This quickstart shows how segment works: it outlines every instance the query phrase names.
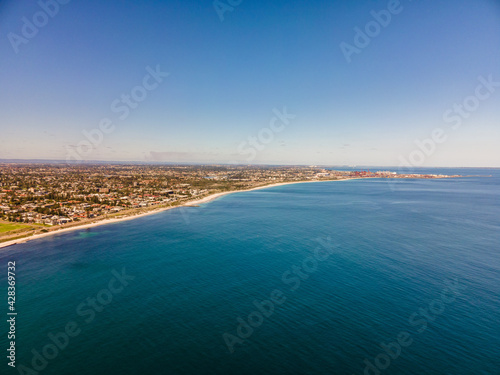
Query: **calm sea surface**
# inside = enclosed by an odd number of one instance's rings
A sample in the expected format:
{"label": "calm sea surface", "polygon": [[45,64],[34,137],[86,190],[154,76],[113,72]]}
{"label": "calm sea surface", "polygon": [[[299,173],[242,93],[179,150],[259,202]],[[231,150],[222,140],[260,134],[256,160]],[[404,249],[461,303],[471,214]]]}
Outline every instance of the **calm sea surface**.
{"label": "calm sea surface", "polygon": [[[66,374],[350,374],[500,374],[500,170],[489,169],[427,170],[426,172],[469,175],[493,175],[445,180],[408,180],[392,181],[377,179],[297,184],[229,195],[199,207],[176,209],[135,220],[54,236],[0,250],[0,291],[4,297],[0,342],[3,353],[0,374]],[[15,260],[17,277],[16,370],[7,366],[7,264]]]}

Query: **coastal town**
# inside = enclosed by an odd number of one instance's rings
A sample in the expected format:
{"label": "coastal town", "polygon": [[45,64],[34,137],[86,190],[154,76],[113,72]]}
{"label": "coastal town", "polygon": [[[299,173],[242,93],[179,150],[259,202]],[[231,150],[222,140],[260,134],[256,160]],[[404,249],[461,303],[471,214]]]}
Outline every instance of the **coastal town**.
{"label": "coastal town", "polygon": [[337,180],[359,178],[445,178],[458,176],[411,174],[400,174],[389,171],[341,171],[312,166],[239,166],[217,165],[206,166],[198,165],[142,165],[138,164],[126,165],[91,164],[85,165],[0,163],[0,242],[50,231],[56,228],[76,226],[105,219],[125,217],[185,204],[218,193],[252,189],[273,184],[314,181]]}

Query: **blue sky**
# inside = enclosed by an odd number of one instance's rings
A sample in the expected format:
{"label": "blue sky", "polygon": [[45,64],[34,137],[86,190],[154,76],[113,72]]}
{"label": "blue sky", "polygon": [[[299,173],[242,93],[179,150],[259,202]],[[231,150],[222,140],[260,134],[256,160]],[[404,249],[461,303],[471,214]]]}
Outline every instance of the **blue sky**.
{"label": "blue sky", "polygon": [[[482,99],[473,99],[482,78],[500,82],[500,1],[488,0],[418,0],[360,1],[244,0],[220,17],[211,1],[71,1],[60,5],[54,17],[40,15],[44,8],[35,1],[5,0],[0,5],[0,159],[67,159],[71,149],[84,160],[154,161],[217,163],[250,163],[360,165],[396,165],[412,158],[425,166],[500,166],[500,87],[480,89]],[[112,103],[133,92],[146,95],[124,117],[112,109]],[[96,130],[104,117],[112,121],[113,130],[95,139],[91,150],[81,146],[88,141],[82,132]],[[141,87],[149,69],[170,73],[149,91]],[[387,13],[391,6],[399,11],[376,33],[372,11]],[[354,42],[356,27],[365,32],[371,21],[373,34],[367,47],[358,48]],[[468,100],[469,109],[459,121],[445,121],[442,115]],[[270,126],[270,121],[286,108],[291,117],[275,131]],[[25,21],[41,24],[35,36],[22,34]],[[447,141],[432,144],[428,141],[435,130],[441,128]],[[359,49],[348,60],[340,47],[343,42]],[[429,145],[426,153],[418,147],[418,142]],[[50,5],[53,0],[40,0]]]}

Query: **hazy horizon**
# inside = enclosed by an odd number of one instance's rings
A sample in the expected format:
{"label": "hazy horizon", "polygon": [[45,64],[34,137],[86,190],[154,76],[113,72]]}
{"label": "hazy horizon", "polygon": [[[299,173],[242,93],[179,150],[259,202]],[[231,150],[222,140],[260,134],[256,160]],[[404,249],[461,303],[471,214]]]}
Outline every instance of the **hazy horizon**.
{"label": "hazy horizon", "polygon": [[[0,163],[11,164],[52,164],[65,164],[69,166],[90,165],[100,164],[107,165],[122,164],[145,165],[165,165],[176,166],[180,165],[187,166],[215,166],[219,165],[231,167],[232,166],[266,166],[270,167],[275,166],[291,166],[304,167],[311,166],[329,168],[380,168],[405,169],[398,165],[355,164],[353,165],[345,164],[302,164],[298,163],[282,164],[265,163],[241,164],[218,163],[198,162],[189,163],[185,162],[150,161],[116,160],[93,160],[83,161],[76,163],[67,163],[67,160],[57,159],[0,159]],[[491,166],[411,166],[412,169],[424,169],[428,168],[433,169],[500,169],[500,167]]]}

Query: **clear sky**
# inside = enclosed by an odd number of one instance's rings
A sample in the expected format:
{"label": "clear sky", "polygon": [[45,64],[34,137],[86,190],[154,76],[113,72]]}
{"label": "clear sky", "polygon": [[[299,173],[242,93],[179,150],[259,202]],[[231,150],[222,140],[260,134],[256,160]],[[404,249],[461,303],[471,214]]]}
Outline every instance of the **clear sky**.
{"label": "clear sky", "polygon": [[[0,6],[0,159],[67,159],[72,151],[84,160],[155,161],[217,163],[256,163],[354,165],[397,165],[410,158],[418,166],[500,166],[500,0],[412,0],[391,1],[219,0],[217,12],[211,0],[123,1],[74,0],[55,6],[53,1],[2,0]],[[88,150],[83,130],[94,136],[94,148]],[[286,110],[290,117],[275,121],[276,114]],[[355,28],[373,36],[361,36]],[[96,131],[104,118],[103,130]],[[377,11],[379,22],[370,11]]]}

